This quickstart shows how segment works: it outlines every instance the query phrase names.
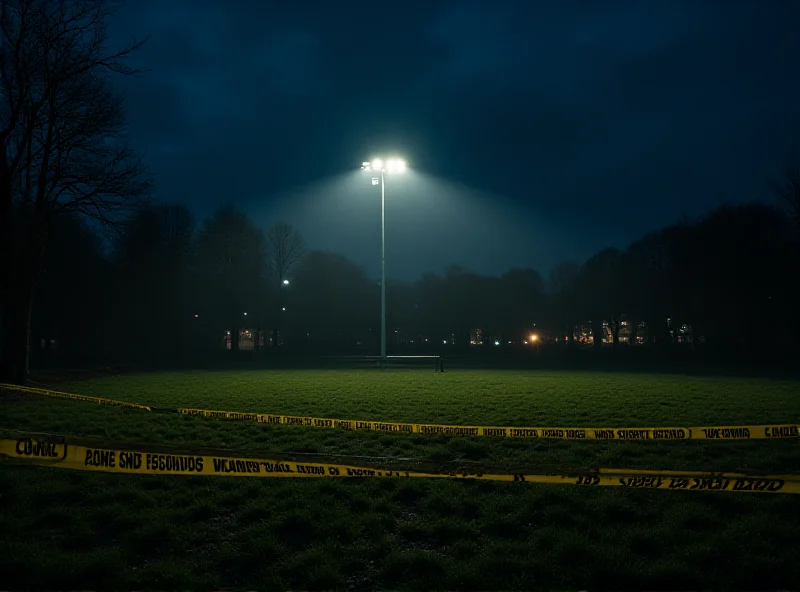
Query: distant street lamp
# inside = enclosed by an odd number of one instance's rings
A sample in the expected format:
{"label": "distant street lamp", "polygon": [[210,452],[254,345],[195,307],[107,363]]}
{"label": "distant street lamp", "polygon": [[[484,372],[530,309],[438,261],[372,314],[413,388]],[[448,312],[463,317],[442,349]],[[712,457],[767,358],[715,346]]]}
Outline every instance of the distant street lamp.
{"label": "distant street lamp", "polygon": [[380,177],[372,177],[372,186],[380,184],[381,190],[381,358],[385,365],[386,357],[386,288],[385,265],[385,179],[386,173],[402,173],[406,168],[406,164],[403,160],[394,158],[387,160],[385,164],[383,160],[375,158],[372,162],[362,162],[362,170],[369,172],[371,171],[380,172]]}

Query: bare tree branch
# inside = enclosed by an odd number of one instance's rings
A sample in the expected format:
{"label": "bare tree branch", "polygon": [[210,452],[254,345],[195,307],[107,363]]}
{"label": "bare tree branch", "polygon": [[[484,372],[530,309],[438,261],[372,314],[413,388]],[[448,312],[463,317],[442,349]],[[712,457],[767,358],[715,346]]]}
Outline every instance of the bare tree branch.
{"label": "bare tree branch", "polygon": [[267,230],[267,237],[269,252],[270,271],[274,278],[280,283],[291,273],[306,253],[305,241],[300,233],[289,224],[285,222],[278,222]]}
{"label": "bare tree branch", "polygon": [[142,163],[125,139],[125,116],[122,99],[112,90],[108,73],[134,74],[138,72],[124,62],[142,43],[136,42],[117,51],[106,52],[107,39],[106,22],[114,13],[115,4],[102,0],[78,0],[55,2],[47,0],[6,0],[0,13],[0,80],[5,97],[0,120],[0,171],[17,179],[12,185],[16,199],[24,209],[32,209],[44,216],[60,212],[79,212],[112,224],[131,213],[149,190]]}
{"label": "bare tree branch", "polygon": [[773,192],[783,201],[790,218],[795,226],[795,230],[800,234],[800,162],[790,162],[785,166],[782,178],[778,181],[772,183]]}

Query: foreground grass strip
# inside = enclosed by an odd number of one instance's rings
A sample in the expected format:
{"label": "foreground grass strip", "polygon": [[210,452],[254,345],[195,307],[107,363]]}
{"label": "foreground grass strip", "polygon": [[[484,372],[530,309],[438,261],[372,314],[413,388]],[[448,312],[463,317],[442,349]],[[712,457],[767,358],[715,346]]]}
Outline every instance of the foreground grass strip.
{"label": "foreground grass strip", "polygon": [[650,440],[746,440],[800,438],[800,424],[745,425],[730,425],[691,427],[584,428],[562,427],[471,426],[442,424],[428,424],[382,421],[339,419],[316,417],[185,408],[169,409],[157,408],[105,398],[80,395],[31,387],[4,384],[0,383],[0,389],[4,389],[47,396],[92,402],[100,404],[202,417],[213,419],[246,422],[287,425],[344,430],[409,434],[536,439],[645,441]]}
{"label": "foreground grass strip", "polygon": [[52,467],[101,472],[147,475],[217,476],[240,477],[286,477],[309,478],[366,477],[460,479],[582,486],[586,487],[607,486],[637,489],[660,489],[694,491],[719,491],[800,494],[800,475],[751,475],[739,473],[707,473],[692,471],[664,471],[625,469],[605,469],[570,471],[546,474],[501,474],[399,471],[386,468],[362,467],[330,463],[300,463],[295,461],[207,455],[199,453],[169,454],[154,452],[143,447],[136,449],[116,447],[95,448],[51,440],[23,437],[0,440],[0,457],[7,457]]}
{"label": "foreground grass strip", "polygon": [[[800,514],[796,495],[677,494],[646,492],[624,487],[563,487],[456,479],[351,478],[283,479],[134,476],[77,470],[59,470],[10,460],[0,463],[0,530],[7,552],[0,554],[0,569],[5,590],[347,590],[355,592],[378,590],[797,590],[800,579]],[[238,409],[305,416],[352,417],[457,425],[727,425],[792,423],[800,419],[799,382],[781,379],[624,373],[480,370],[436,374],[426,371],[268,370],[208,370],[107,375],[32,386],[138,402],[156,408]],[[89,447],[159,443],[173,452],[204,449],[210,454],[263,458],[300,453],[319,454],[307,460],[413,469],[401,458],[414,458],[423,472],[445,463],[452,470],[546,474],[568,467],[617,467],[779,474],[800,472],[800,440],[653,442],[618,441],[594,442],[500,438],[462,438],[324,429],[308,429],[153,413],[6,391],[0,395],[0,427],[16,432],[81,434]],[[355,458],[364,455],[393,457],[386,460]]]}

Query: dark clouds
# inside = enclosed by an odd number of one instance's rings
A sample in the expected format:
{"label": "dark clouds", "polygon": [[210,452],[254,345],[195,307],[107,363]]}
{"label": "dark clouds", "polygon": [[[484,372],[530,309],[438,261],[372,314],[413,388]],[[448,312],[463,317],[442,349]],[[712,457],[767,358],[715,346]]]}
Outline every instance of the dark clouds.
{"label": "dark clouds", "polygon": [[[114,29],[115,41],[151,34],[135,62],[150,71],[143,77],[124,81],[134,138],[147,153],[162,199],[186,201],[203,215],[226,200],[240,203],[267,223],[281,215],[303,229],[312,245],[344,252],[375,272],[377,223],[371,187],[338,178],[374,153],[394,150],[406,156],[421,175],[397,189],[387,222],[396,246],[389,269],[410,277],[451,262],[494,273],[513,265],[533,265],[545,270],[562,258],[584,257],[605,245],[623,246],[642,232],[675,220],[681,214],[697,215],[725,201],[768,199],[767,180],[778,171],[800,129],[800,4],[788,1],[663,0],[543,2],[531,0],[404,2],[400,3],[136,0],[127,5]],[[434,193],[451,192],[435,179],[454,181],[487,193],[440,207]]]}

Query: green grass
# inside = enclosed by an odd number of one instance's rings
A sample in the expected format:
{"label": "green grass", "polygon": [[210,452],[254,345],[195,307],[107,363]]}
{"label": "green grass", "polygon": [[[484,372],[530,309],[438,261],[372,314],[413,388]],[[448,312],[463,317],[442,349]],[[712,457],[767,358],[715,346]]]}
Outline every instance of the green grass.
{"label": "green grass", "polygon": [[[800,584],[797,533],[800,528],[799,500],[794,496],[593,489],[527,484],[425,480],[285,480],[124,476],[0,465],[0,572],[7,588],[122,588],[411,589],[608,589],[796,588]],[[180,406],[356,419],[467,424],[630,427],[798,422],[800,415],[800,384],[793,382],[727,378],[582,373],[377,371],[273,371],[170,373],[117,376],[57,385],[62,390],[165,407]],[[68,433],[123,441],[238,449],[254,456],[278,452],[383,457],[390,466],[407,457],[426,462],[472,462],[508,470],[584,466],[665,469],[800,471],[800,448],[795,440],[739,442],[602,442],[538,441],[369,433],[217,421],[195,417],[155,414],[15,393],[0,400],[0,428]]]}

